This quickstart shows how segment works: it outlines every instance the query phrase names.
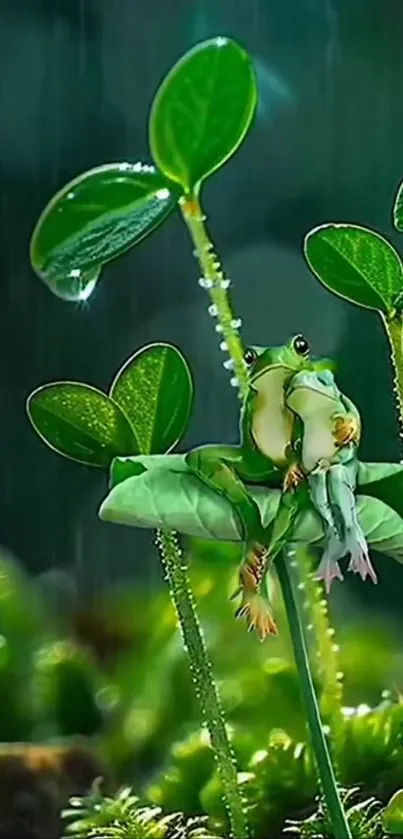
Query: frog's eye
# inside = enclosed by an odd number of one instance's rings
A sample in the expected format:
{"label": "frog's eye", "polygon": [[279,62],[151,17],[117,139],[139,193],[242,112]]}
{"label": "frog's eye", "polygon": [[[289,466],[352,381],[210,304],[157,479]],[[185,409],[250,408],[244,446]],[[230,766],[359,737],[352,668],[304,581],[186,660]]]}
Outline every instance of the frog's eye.
{"label": "frog's eye", "polygon": [[256,352],[251,348],[247,348],[244,353],[243,357],[245,362],[247,366],[251,366],[256,360],[257,356]]}
{"label": "frog's eye", "polygon": [[292,342],[292,346],[296,353],[301,356],[308,356],[310,352],[310,348],[308,343],[302,334],[298,334],[293,338]]}

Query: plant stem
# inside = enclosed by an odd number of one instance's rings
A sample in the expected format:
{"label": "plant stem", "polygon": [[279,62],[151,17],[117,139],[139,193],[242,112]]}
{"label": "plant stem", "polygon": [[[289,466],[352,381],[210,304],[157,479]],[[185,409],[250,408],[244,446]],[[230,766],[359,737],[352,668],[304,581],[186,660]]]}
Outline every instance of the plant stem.
{"label": "plant stem", "polygon": [[388,317],[381,312],[381,316],[390,345],[391,355],[390,355],[394,376],[393,386],[400,428],[400,438],[403,439],[403,317],[401,313],[395,313],[392,317]]}
{"label": "plant stem", "polygon": [[175,533],[157,531],[157,541],[170,591],[177,613],[183,638],[184,646],[189,658],[189,665],[196,692],[200,703],[203,717],[208,731],[223,789],[223,796],[228,815],[232,836],[238,839],[247,839],[249,832],[243,802],[239,788],[234,754],[227,733],[224,714],[205,644],[201,627],[197,617],[194,600],[189,581],[186,563]]}
{"label": "plant stem", "polygon": [[277,558],[275,562],[285,607],[287,614],[296,663],[315,757],[323,793],[334,835],[338,839],[352,839],[352,835],[346,818],[337,787],[336,779],[329,750],[324,733],[310,667],[305,636],[298,609],[292,582],[292,574],[286,560],[286,556],[282,553]]}
{"label": "plant stem", "polygon": [[333,735],[332,740],[337,742],[344,729],[342,707],[343,688],[342,684],[343,674],[340,670],[338,655],[339,649],[334,640],[335,630],[331,627],[327,600],[324,596],[322,587],[316,579],[311,566],[311,558],[307,549],[297,547],[297,563],[302,593],[301,599],[302,613],[301,618],[305,627],[305,633],[309,632],[312,638],[315,642],[314,657],[316,664],[316,671],[321,684],[320,707],[321,713],[330,727]]}
{"label": "plant stem", "polygon": [[218,319],[219,332],[224,343],[224,348],[228,353],[232,362],[233,369],[236,380],[234,384],[238,386],[241,398],[246,395],[248,388],[248,378],[247,369],[243,359],[244,349],[238,333],[240,322],[234,315],[228,293],[229,281],[225,276],[218,259],[214,252],[214,247],[208,235],[205,224],[206,217],[197,198],[183,199],[180,204],[183,217],[191,236],[195,249],[194,253],[199,263],[203,275],[199,281],[202,286],[208,291],[215,315]]}

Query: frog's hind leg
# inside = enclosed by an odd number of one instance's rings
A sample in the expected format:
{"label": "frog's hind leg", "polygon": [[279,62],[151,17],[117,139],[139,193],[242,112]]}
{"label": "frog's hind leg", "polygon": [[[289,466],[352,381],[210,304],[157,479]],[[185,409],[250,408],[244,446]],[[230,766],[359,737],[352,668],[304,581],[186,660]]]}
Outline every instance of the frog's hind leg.
{"label": "frog's hind leg", "polygon": [[267,533],[262,524],[259,509],[242,480],[244,470],[241,447],[231,446],[208,445],[194,450],[186,455],[186,462],[193,472],[210,487],[227,498],[237,511],[243,527],[245,544],[244,555],[239,575],[239,585],[232,599],[242,595],[241,604],[236,614],[239,618],[246,618],[249,629],[256,629],[262,639],[268,634],[275,634],[277,631],[269,604],[260,597],[260,586],[264,573]]}
{"label": "frog's hind leg", "polygon": [[346,551],[342,543],[336,520],[334,516],[329,496],[327,478],[329,469],[326,465],[319,468],[308,476],[308,483],[310,496],[313,504],[325,524],[326,540],[325,548],[317,571],[317,578],[324,581],[327,593],[329,593],[333,580],[336,579],[343,580],[343,576],[338,562],[342,558]]}
{"label": "frog's hind leg", "polygon": [[256,631],[262,642],[269,635],[277,635],[277,628],[273,614],[269,586],[269,573],[265,566],[267,553],[264,549],[260,552],[258,562],[256,562],[256,554],[253,558],[251,567],[248,562],[248,556],[244,559],[239,576],[241,585],[235,595],[242,593],[241,603],[236,612],[236,618],[246,618],[248,631]]}
{"label": "frog's hind leg", "polygon": [[354,467],[348,467],[344,465],[333,465],[329,471],[328,481],[329,487],[329,494],[332,505],[337,512],[340,520],[340,525],[343,531],[343,540],[345,547],[345,552],[350,554],[350,561],[348,570],[359,574],[364,581],[368,575],[373,582],[377,584],[377,577],[370,558],[368,546],[364,534],[357,517],[354,492],[355,486],[355,474]]}

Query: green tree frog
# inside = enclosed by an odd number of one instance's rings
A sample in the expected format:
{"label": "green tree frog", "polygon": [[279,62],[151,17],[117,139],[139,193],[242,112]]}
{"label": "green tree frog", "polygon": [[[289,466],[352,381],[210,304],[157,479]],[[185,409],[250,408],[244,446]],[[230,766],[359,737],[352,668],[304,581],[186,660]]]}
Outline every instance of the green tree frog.
{"label": "green tree frog", "polygon": [[[348,569],[359,574],[364,581],[368,574],[374,583],[378,582],[372,566],[365,537],[357,518],[354,493],[357,485],[358,467],[357,450],[361,434],[361,422],[359,412],[350,399],[341,393],[330,370],[316,371],[309,370],[296,373],[286,389],[285,404],[301,419],[302,426],[299,450],[299,465],[307,480],[311,500],[324,522],[326,534],[326,546],[316,575],[325,582],[326,590],[330,590],[333,579],[343,579],[338,561],[348,553],[351,557]],[[347,431],[346,420],[350,423],[349,433],[337,440],[334,434],[335,425],[342,423]]]}
{"label": "green tree frog", "polygon": [[[246,618],[250,629],[256,628],[261,638],[277,632],[272,613],[268,591],[261,584],[271,560],[285,544],[298,511],[297,499],[292,491],[304,477],[296,460],[293,445],[296,432],[296,415],[285,403],[285,389],[297,372],[320,370],[329,363],[324,360],[311,360],[309,344],[302,335],[296,335],[284,346],[271,348],[251,347],[245,351],[244,359],[249,371],[249,389],[241,409],[240,426],[240,442],[236,445],[205,445],[186,454],[186,461],[191,470],[208,486],[226,497],[237,510],[244,532],[245,551],[239,577],[239,588],[234,596],[242,593],[242,603],[236,615]],[[248,484],[254,484],[284,488],[282,502],[273,525],[267,529],[263,528],[258,507],[248,491]],[[343,422],[335,423],[334,435],[338,443],[348,442],[351,421],[346,417]]]}

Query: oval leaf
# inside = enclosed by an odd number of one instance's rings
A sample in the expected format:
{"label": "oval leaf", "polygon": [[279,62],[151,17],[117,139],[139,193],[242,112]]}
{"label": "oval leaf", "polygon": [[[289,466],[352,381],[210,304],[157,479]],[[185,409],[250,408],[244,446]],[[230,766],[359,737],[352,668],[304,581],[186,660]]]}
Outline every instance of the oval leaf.
{"label": "oval leaf", "polygon": [[403,232],[403,181],[400,185],[396,195],[393,212],[394,225],[399,232]]}
{"label": "oval leaf", "polygon": [[181,185],[187,193],[191,193],[201,182],[221,166],[236,150],[244,138],[251,124],[257,104],[257,88],[255,74],[250,57],[238,44],[228,38],[218,37],[198,45],[187,53],[177,62],[163,81],[153,101],[150,116],[150,146],[154,160],[167,177]]}
{"label": "oval leaf", "polygon": [[403,267],[400,257],[393,247],[380,235],[366,228],[344,224],[328,224],[315,229],[306,236],[304,247],[306,262],[323,285],[338,295],[359,305],[389,314],[403,289]]}
{"label": "oval leaf", "polygon": [[53,197],[39,218],[31,239],[30,258],[34,270],[56,295],[66,300],[86,300],[94,287],[102,266],[136,244],[155,229],[169,214],[176,205],[179,195],[177,187],[171,184],[151,165],[121,163],[100,166],[85,173],[68,184]]}
{"label": "oval leaf", "polygon": [[110,389],[110,396],[123,410],[133,429],[138,442],[139,450],[142,454],[155,454],[167,452],[177,444],[186,431],[193,403],[193,384],[190,370],[184,357],[176,347],[163,342],[158,342],[146,346],[129,359],[117,375]]}
{"label": "oval leaf", "polygon": [[127,419],[119,407],[107,395],[96,389],[84,384],[72,382],[60,382],[40,387],[29,396],[27,403],[27,413],[36,432],[47,445],[61,455],[86,465],[109,468],[114,456],[134,454],[139,451],[133,431]]}
{"label": "oval leaf", "polygon": [[385,831],[396,836],[403,836],[403,790],[398,790],[391,798],[383,813],[382,822]]}

